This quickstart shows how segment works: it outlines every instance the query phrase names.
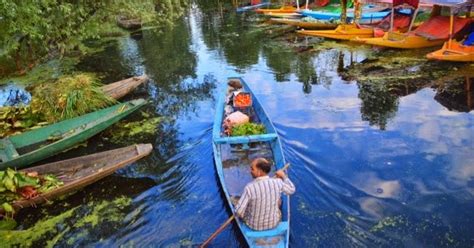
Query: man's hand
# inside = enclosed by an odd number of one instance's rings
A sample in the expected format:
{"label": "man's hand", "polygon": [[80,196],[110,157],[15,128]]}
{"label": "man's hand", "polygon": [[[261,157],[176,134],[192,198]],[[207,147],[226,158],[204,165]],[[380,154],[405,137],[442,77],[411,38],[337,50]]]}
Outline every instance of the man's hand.
{"label": "man's hand", "polygon": [[287,177],[284,171],[285,170],[279,170],[275,172],[275,176],[278,178],[285,179]]}

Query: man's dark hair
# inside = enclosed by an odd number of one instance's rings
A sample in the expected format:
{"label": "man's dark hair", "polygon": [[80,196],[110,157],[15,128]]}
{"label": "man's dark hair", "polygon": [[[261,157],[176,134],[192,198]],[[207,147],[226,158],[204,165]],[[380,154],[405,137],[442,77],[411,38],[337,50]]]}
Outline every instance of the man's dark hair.
{"label": "man's dark hair", "polygon": [[263,158],[257,158],[256,161],[256,167],[258,168],[267,174],[271,171],[271,163],[267,160]]}

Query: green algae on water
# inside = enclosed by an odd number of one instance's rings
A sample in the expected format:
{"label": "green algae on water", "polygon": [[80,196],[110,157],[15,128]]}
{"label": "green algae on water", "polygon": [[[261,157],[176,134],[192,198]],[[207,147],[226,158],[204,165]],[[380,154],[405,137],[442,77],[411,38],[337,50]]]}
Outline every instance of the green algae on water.
{"label": "green algae on water", "polygon": [[[47,235],[53,240],[59,240],[62,235],[63,235],[65,230],[60,230],[58,224],[64,223],[66,219],[70,218],[74,213],[76,208],[74,208],[60,214],[60,215],[52,217],[51,216],[47,216],[41,220],[40,220],[32,227],[26,230],[0,231],[0,237],[2,241],[2,245],[5,245],[5,247],[29,247],[33,245],[35,241],[43,239]],[[54,243],[49,243],[48,246],[54,246]]]}
{"label": "green algae on water", "polygon": [[149,114],[142,112],[144,119],[139,121],[125,122],[120,122],[112,128],[108,129],[105,134],[107,138],[109,138],[112,143],[121,144],[126,144],[132,142],[141,142],[148,137],[153,135],[157,132],[158,128],[158,124],[163,121],[163,117],[159,117],[149,118]]}
{"label": "green algae on water", "polygon": [[123,217],[120,211],[131,203],[131,198],[123,196],[118,198],[117,198],[111,202],[103,201],[98,204],[94,202],[90,202],[87,206],[92,208],[92,211],[74,224],[75,229],[81,227],[88,225],[95,227],[102,221],[115,222],[119,222]]}

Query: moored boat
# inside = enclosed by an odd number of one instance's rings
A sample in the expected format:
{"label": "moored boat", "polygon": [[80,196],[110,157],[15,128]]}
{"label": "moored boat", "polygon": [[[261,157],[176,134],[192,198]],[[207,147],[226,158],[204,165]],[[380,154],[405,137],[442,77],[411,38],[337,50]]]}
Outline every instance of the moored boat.
{"label": "moored boat", "polygon": [[[473,18],[467,17],[454,17],[452,13],[451,16],[444,16],[433,14],[431,18],[422,24],[413,31],[410,31],[404,34],[393,32],[387,32],[383,37],[377,38],[371,38],[353,39],[355,41],[371,45],[402,49],[413,49],[437,46],[441,45],[451,37],[459,32],[472,22]],[[427,1],[439,9],[443,6],[460,8],[469,5],[470,0],[455,0],[448,2],[440,0],[433,1]]]}
{"label": "moored boat", "polygon": [[[252,106],[245,110],[249,115],[252,122],[258,123],[264,125],[266,130],[265,134],[242,136],[225,136],[222,124],[224,120],[226,104],[224,94],[219,99],[216,106],[216,115],[213,130],[213,147],[215,164],[220,184],[225,195],[228,204],[233,214],[235,211],[231,198],[235,196],[241,194],[246,184],[251,181],[249,169],[249,161],[256,157],[265,157],[274,164],[272,171],[284,168],[285,161],[278,135],[272,123],[259,102],[248,86],[242,78],[228,78],[231,80],[238,80],[243,86],[243,91],[250,94],[252,101]],[[288,247],[290,226],[289,201],[289,196],[283,195],[281,208],[282,220],[274,229],[263,231],[254,231],[239,219],[235,219],[249,247]],[[236,145],[242,145],[246,152],[242,153],[235,150]],[[247,149],[248,146],[253,147]]]}
{"label": "moored boat", "polygon": [[301,30],[296,32],[302,35],[313,36],[332,39],[344,40],[348,40],[352,39],[356,37],[363,38],[368,38],[373,37],[374,33],[373,29],[367,28],[361,28],[355,24],[342,24],[337,26],[337,28],[333,30]]}
{"label": "moored boat", "polygon": [[[341,13],[326,12],[320,11],[307,10],[303,10],[298,12],[304,16],[312,17],[313,18],[323,20],[328,20],[333,19],[337,20],[341,18]],[[360,18],[362,21],[371,23],[372,22],[376,22],[380,21],[390,13],[389,11],[382,11],[378,12],[363,12]],[[354,13],[350,11],[347,15],[347,17],[353,19],[354,17]]]}
{"label": "moored boat", "polygon": [[451,61],[458,62],[474,62],[474,45],[465,45],[460,42],[454,41],[456,40],[452,40],[444,43],[442,49],[435,51],[426,55],[428,59],[439,60]]}
{"label": "moored boat", "polygon": [[331,29],[336,28],[338,24],[334,22],[324,21],[317,20],[315,19],[311,21],[302,19],[298,19],[278,18],[272,18],[271,21],[272,23],[283,24],[305,29]]}
{"label": "moored boat", "polygon": [[[75,191],[95,182],[113,173],[117,170],[126,166],[150,154],[152,150],[152,144],[139,144],[130,146],[98,153],[60,161],[37,166],[22,170],[21,171],[26,173],[31,172],[36,172],[40,175],[50,174],[55,176],[63,182],[63,185],[51,190],[28,199],[23,199],[15,201],[11,204],[13,208],[18,209],[37,205]],[[4,211],[0,206],[0,214]]]}
{"label": "moored boat", "polygon": [[20,134],[11,136],[0,140],[0,170],[12,167],[19,168],[23,168],[33,163],[54,155],[62,151],[73,147],[77,144],[84,141],[100,132],[136,110],[147,102],[143,99],[138,99],[131,101],[122,103],[81,116],[66,120],[40,128],[31,130]]}
{"label": "moored boat", "polygon": [[258,8],[270,5],[272,3],[268,2],[262,2],[264,3],[260,3],[252,5],[240,7],[237,8],[236,11],[237,12],[239,13],[248,11],[257,9]]}
{"label": "moored boat", "polygon": [[298,9],[292,6],[282,6],[284,7],[276,8],[277,9],[271,8],[264,9],[262,8],[256,9],[255,12],[263,14],[268,13],[295,13],[297,10]]}
{"label": "moored boat", "polygon": [[148,76],[144,75],[140,76],[138,76],[129,78],[105,85],[101,87],[102,91],[107,95],[115,99],[119,99],[123,97],[136,88],[148,80]]}
{"label": "moored boat", "polygon": [[267,17],[274,18],[287,18],[291,19],[300,18],[302,17],[302,15],[298,13],[274,13],[268,12],[270,13],[264,13],[263,15]]}

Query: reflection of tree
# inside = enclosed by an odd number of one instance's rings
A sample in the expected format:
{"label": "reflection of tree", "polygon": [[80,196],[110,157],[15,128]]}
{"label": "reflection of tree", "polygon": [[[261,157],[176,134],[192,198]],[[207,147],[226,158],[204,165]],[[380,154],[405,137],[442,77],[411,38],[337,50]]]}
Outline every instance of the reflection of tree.
{"label": "reflection of tree", "polygon": [[275,73],[275,77],[277,81],[286,81],[292,71],[293,66],[292,66],[295,62],[296,58],[295,53],[290,50],[284,48],[284,47],[276,45],[273,43],[263,46],[263,54],[266,58],[267,66],[271,68]]}
{"label": "reflection of tree", "polygon": [[396,112],[398,108],[398,97],[390,92],[386,84],[374,83],[367,82],[365,83],[359,83],[359,97],[362,101],[361,108],[362,120],[369,121],[370,125],[377,125],[381,130],[385,130],[388,120],[394,117]]}
{"label": "reflection of tree", "polygon": [[474,109],[473,98],[474,100],[474,78],[464,77],[466,78],[458,78],[450,82],[444,83],[437,88],[437,92],[434,99],[447,108],[452,111],[453,110],[461,112],[468,112]]}
{"label": "reflection of tree", "polygon": [[[133,76],[135,76],[133,72],[134,70],[130,64],[124,63],[122,55],[122,51],[118,45],[119,41],[116,40],[108,42],[103,49],[99,52],[86,56],[77,64],[76,68],[81,71],[85,71],[90,72],[99,73],[102,77],[103,82],[112,82],[124,79]],[[102,42],[96,42],[98,43],[88,44],[93,47],[99,47],[104,45]]]}
{"label": "reflection of tree", "polygon": [[262,34],[264,33],[254,30],[250,30],[245,19],[244,21],[245,16],[231,12],[223,16],[224,19],[217,18],[215,13],[203,13],[201,22],[203,35],[203,39],[207,46],[212,49],[221,49],[228,63],[242,69],[246,68],[258,62],[258,54],[261,46]]}
{"label": "reflection of tree", "polygon": [[147,74],[157,83],[162,87],[172,87],[189,76],[195,78],[195,70],[197,62],[195,53],[190,50],[191,40],[190,33],[190,29],[184,19],[180,19],[174,28],[169,28],[160,32],[144,32],[143,37],[138,44],[138,48],[144,60]]}
{"label": "reflection of tree", "polygon": [[317,84],[317,75],[316,73],[314,63],[313,65],[312,55],[307,53],[303,53],[296,57],[296,64],[295,68],[297,77],[298,77],[299,81],[303,83],[303,92],[308,94],[311,93],[312,88],[312,84],[313,85]]}

